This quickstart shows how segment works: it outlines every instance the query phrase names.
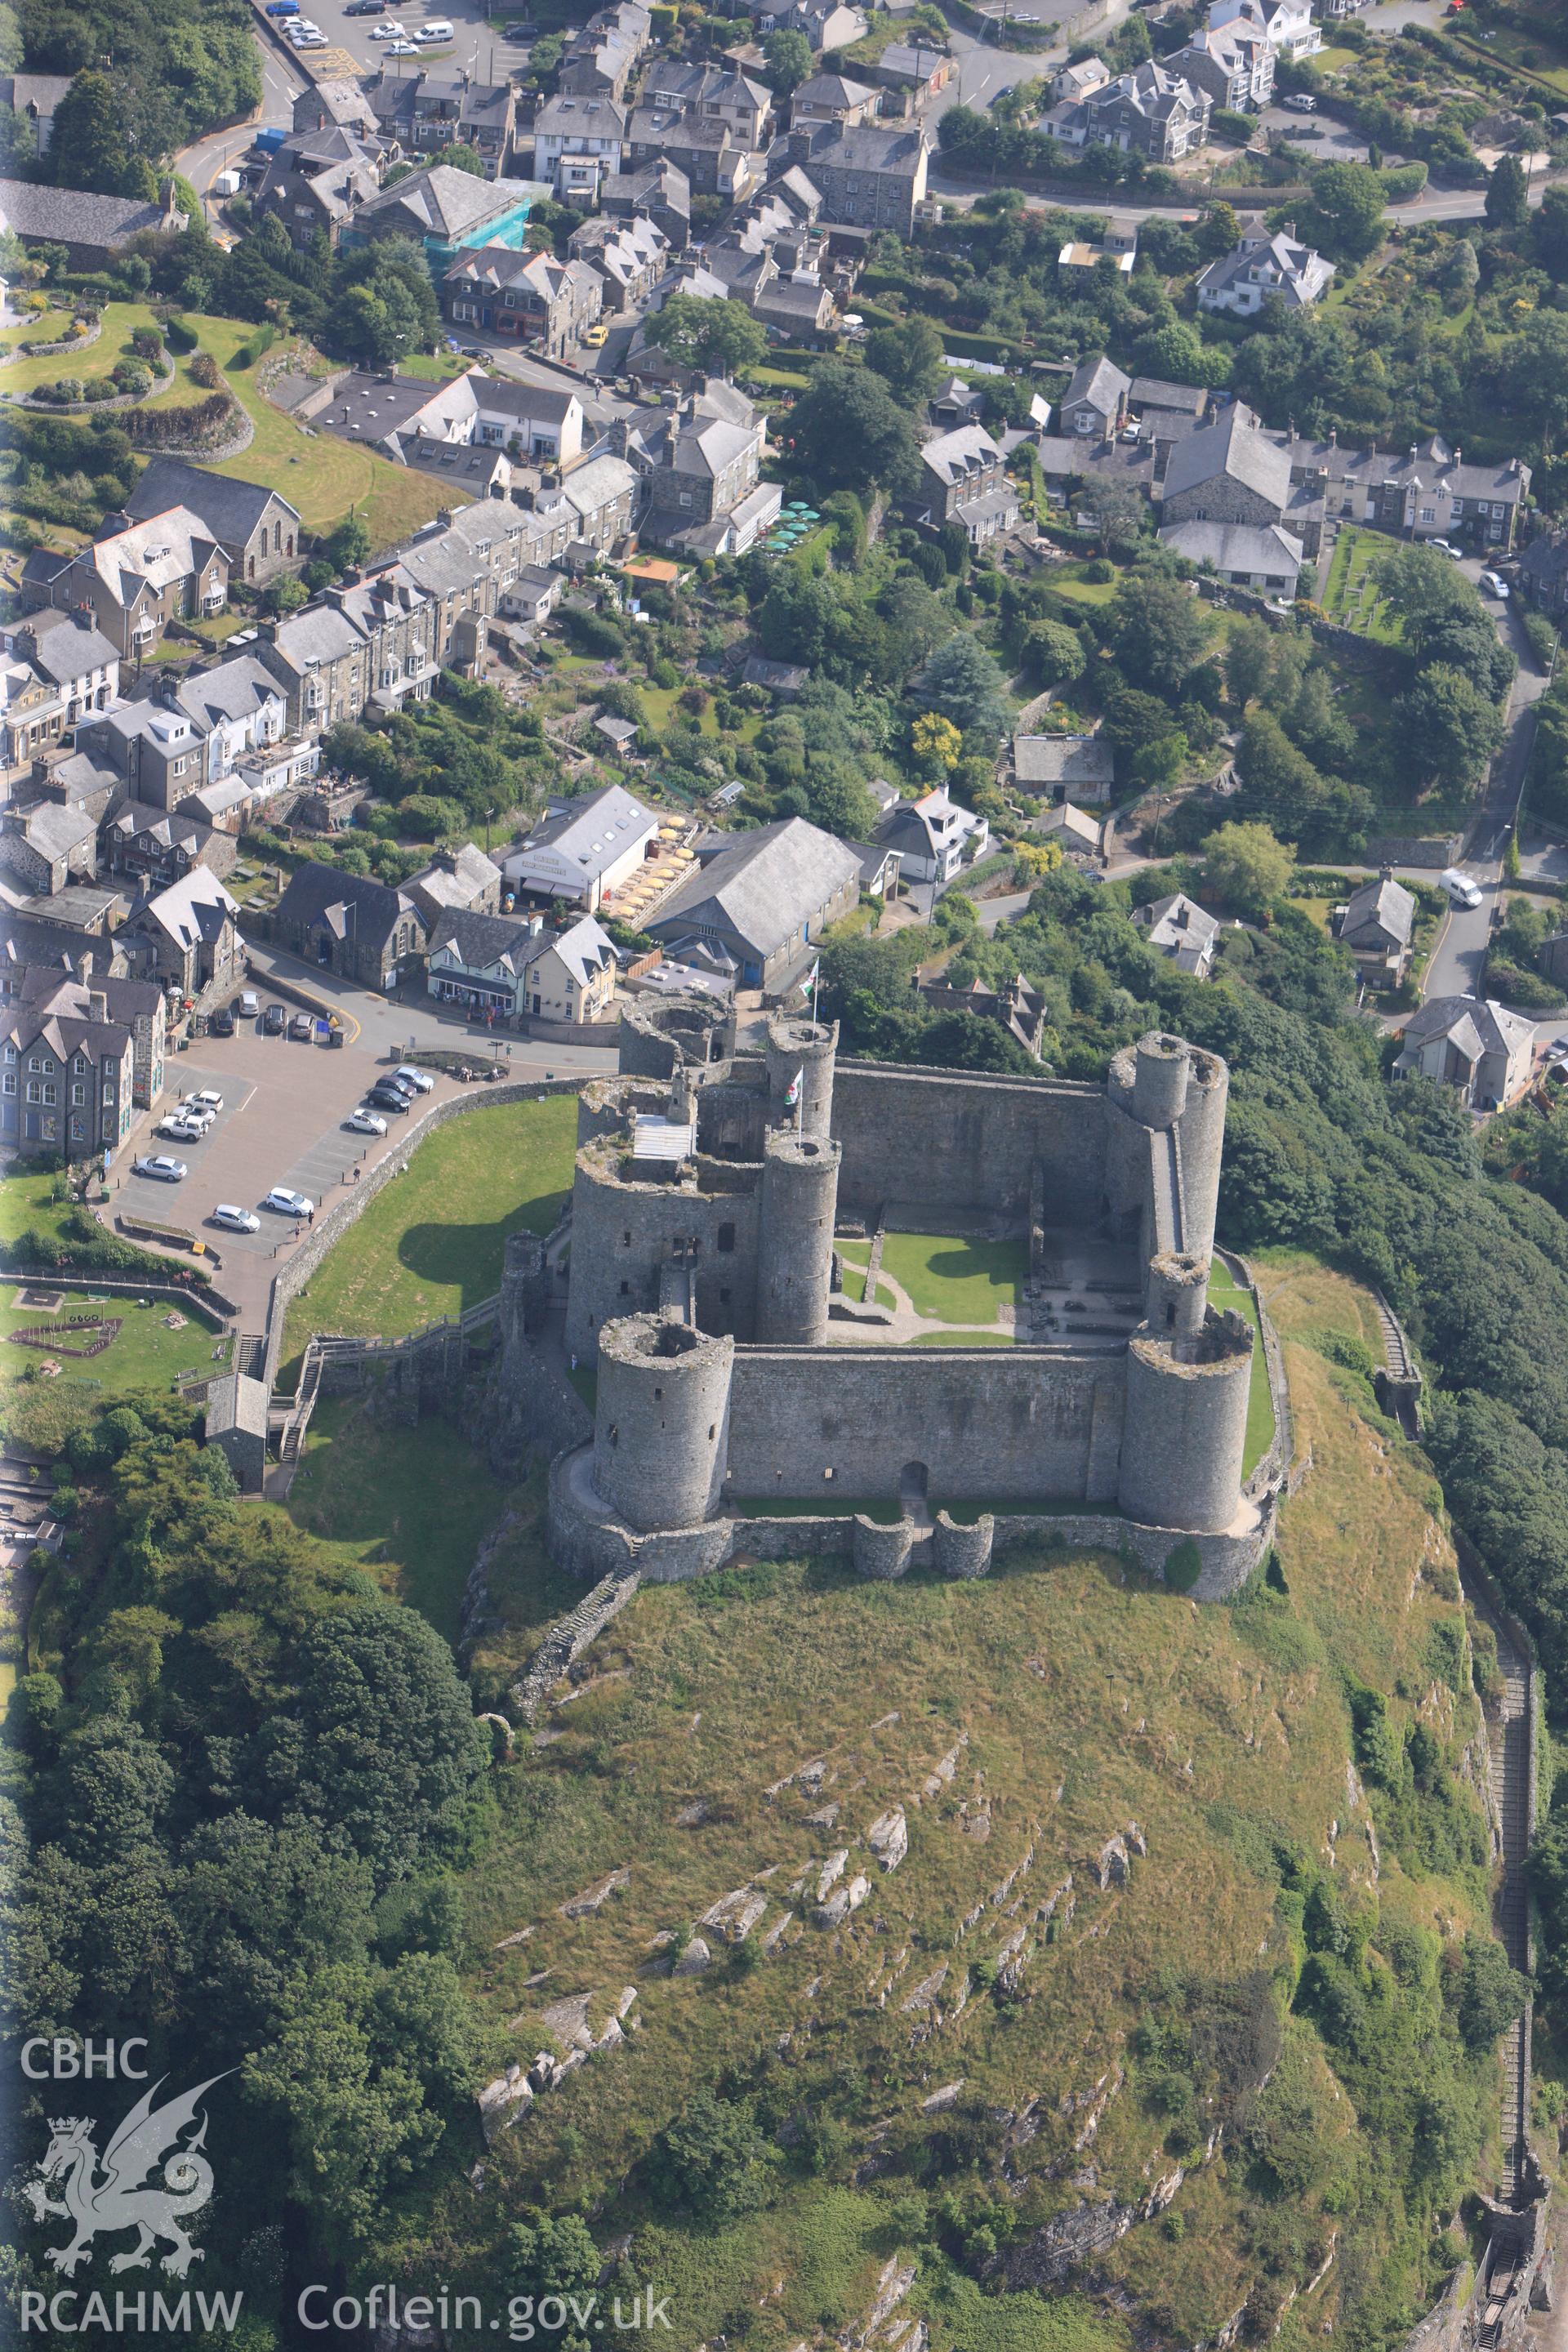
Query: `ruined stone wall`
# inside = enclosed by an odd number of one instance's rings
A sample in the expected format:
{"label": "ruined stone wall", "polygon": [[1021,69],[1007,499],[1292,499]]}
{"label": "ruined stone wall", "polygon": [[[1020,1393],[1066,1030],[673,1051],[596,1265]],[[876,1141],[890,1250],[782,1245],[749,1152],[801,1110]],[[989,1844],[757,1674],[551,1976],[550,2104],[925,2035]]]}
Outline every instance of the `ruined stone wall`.
{"label": "ruined stone wall", "polygon": [[1032,1176],[1037,1161],[1044,1170],[1042,1213],[1047,1224],[1092,1223],[1102,1214],[1105,1186],[1106,1108],[1104,1092],[1098,1085],[933,1071],[900,1066],[839,1061],[836,1073],[832,1130],[844,1148],[839,1204],[861,1212],[890,1201],[942,1213],[992,1210],[1022,1225],[1029,1212]]}
{"label": "ruined stone wall", "polygon": [[905,1464],[923,1463],[932,1500],[1114,1500],[1126,1369],[1121,1354],[1068,1356],[1021,1349],[877,1349],[756,1347],[737,1349],[731,1381],[729,1494],[747,1497],[896,1499]]}

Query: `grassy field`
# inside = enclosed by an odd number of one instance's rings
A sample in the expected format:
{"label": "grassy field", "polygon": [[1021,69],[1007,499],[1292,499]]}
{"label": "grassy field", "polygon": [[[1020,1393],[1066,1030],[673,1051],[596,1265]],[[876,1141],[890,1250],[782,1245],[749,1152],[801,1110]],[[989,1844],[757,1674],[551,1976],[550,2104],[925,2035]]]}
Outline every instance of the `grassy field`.
{"label": "grassy field", "polygon": [[1051,590],[1076,602],[1090,605],[1107,605],[1114,599],[1118,581],[1089,581],[1084,577],[1085,564],[1069,562],[1064,565],[1054,565],[1049,568],[1047,577]]}
{"label": "grassy field", "polygon": [[[852,1302],[864,1304],[870,1248],[870,1242],[842,1241],[834,1244],[844,1268],[844,1296]],[[895,1304],[893,1294],[879,1280],[874,1303],[891,1308]]]}
{"label": "grassy field", "polygon": [[303,1463],[289,1496],[289,1515],[301,1528],[328,1541],[345,1557],[368,1569],[389,1591],[421,1612],[447,1642],[456,1643],[462,1591],[481,1538],[500,1515],[505,1491],[478,1454],[456,1442],[450,1424],[430,1418],[409,1429],[372,1420],[358,1399],[324,1402],[311,1417]]}
{"label": "grassy field", "polygon": [[28,1229],[57,1238],[63,1233],[63,1221],[68,1203],[53,1199],[57,1177],[15,1164],[0,1177],[0,1244],[13,1244],[21,1234]]}
{"label": "grassy field", "polygon": [[299,509],[306,528],[312,532],[329,530],[353,509],[368,525],[377,551],[400,541],[434,518],[440,508],[467,502],[463,493],[413,468],[398,467],[367,449],[324,434],[308,434],[267,401],[258,386],[255,369],[233,369],[234,355],[256,331],[252,326],[225,319],[191,315],[184,321],[223,371],[229,388],[256,425],[255,437],[245,453],[211,469],[240,479],[264,480]]}
{"label": "grassy field", "polygon": [[68,330],[72,313],[68,310],[50,310],[0,331],[0,353],[15,351],[21,342],[37,341],[50,341],[63,339]]}
{"label": "grassy field", "polygon": [[505,1236],[521,1228],[543,1234],[552,1227],[571,1183],[576,1133],[576,1097],[564,1096],[477,1109],[440,1129],[416,1150],[405,1174],[390,1183],[328,1255],[308,1286],[289,1307],[284,1340],[285,1386],[312,1330],[395,1338],[475,1304],[499,1288]]}
{"label": "grassy field", "polygon": [[[1090,2198],[1137,2199],[1169,2164],[1163,2115],[1124,2074],[1150,1989],[1162,1979],[1203,1987],[1289,1966],[1273,1844],[1333,1862],[1346,1907],[1449,1940],[1488,1921],[1485,1870],[1407,1871],[1386,1834],[1375,1861],[1363,1808],[1346,1800],[1350,1683],[1385,1692],[1397,1734],[1435,1708],[1451,1761],[1479,1724],[1472,1697],[1432,1685],[1434,1643],[1464,1623],[1430,1472],[1310,1340],[1368,1328],[1365,1295],[1302,1257],[1279,1257],[1259,1274],[1286,1339],[1299,1434],[1316,1467],[1282,1517],[1277,1572],[1231,1608],[1199,1608],[1113,1559],[1053,1548],[1005,1556],[984,1580],[866,1583],[837,1561],[741,1564],[689,1584],[644,1586],[584,1662],[584,1682],[540,1720],[547,1736],[497,1780],[500,1828],[466,1885],[474,1990],[495,2022],[497,2062],[550,2045],[549,2002],[584,1992],[594,2029],[632,1985],[641,2028],[534,2108],[489,2156],[508,2206],[592,2207],[600,2241],[630,2233],[632,2263],[676,2295],[682,2341],[700,2342],[744,2312],[747,2352],[775,2352],[864,2317],[889,2255],[922,2249],[905,2309],[963,2352],[1121,2352],[1132,2333],[1175,2343],[1211,2338],[1249,2293],[1257,2185],[1241,2157],[1191,2168],[1167,2226],[1137,2228],[1096,2260],[1106,2298],[984,2296],[930,2246],[936,2198],[994,2161],[998,2116],[1028,2117],[1009,2138],[1007,2202],[1035,2228],[1081,2197],[1086,2105],[1095,2104]],[[644,2151],[701,2087],[747,2088],[808,2134],[772,2177],[761,2211],[697,2228],[670,2218]],[[1282,2080],[1320,2123],[1326,2171],[1276,2210],[1285,2283],[1303,2286],[1333,2228],[1324,2181],[1365,2178],[1376,2161],[1313,2033],[1287,2023]],[[505,1624],[475,1662],[498,1685],[529,1654],[563,1598],[538,1539],[537,1486],[505,1558]],[[729,1891],[753,1885],[767,1908],[738,1952],[707,1929],[714,1961],[698,1979],[673,1979],[658,1953]],[[806,1926],[794,1883],[836,1845],[873,1882],[862,1907],[828,1934]],[[1083,1859],[1131,1820],[1148,1842],[1125,1886],[1102,1894]],[[891,1876],[874,1867],[864,1842],[872,1819],[892,1803],[907,1810],[909,1854]],[[1398,2183],[1391,2181],[1369,2260],[1393,2275],[1412,2244]],[[1339,2317],[1342,2263],[1302,2299],[1292,2347],[1317,2340]],[[1017,1994],[991,1990],[1005,1935],[1024,1930]],[[565,1917],[572,1897],[625,1869],[625,1887],[595,1913]],[[858,2170],[875,2128],[875,2179]],[[772,1954],[760,1941],[795,1913]],[[945,2084],[952,2112],[924,2105]]]}
{"label": "grassy field", "polygon": [[890,1277],[906,1292],[918,1313],[951,1324],[984,1325],[994,1321],[1000,1305],[1018,1305],[1027,1273],[1027,1247],[1019,1240],[993,1243],[942,1235],[889,1232],[885,1236],[881,1264]]}
{"label": "grassy field", "polygon": [[1253,1294],[1237,1286],[1225,1265],[1216,1258],[1212,1264],[1209,1286],[1209,1300],[1216,1310],[1235,1309],[1251,1323],[1257,1339],[1252,1361],[1243,1468],[1243,1479],[1249,1475],[1267,1452],[1274,1435],[1274,1416],[1257,1301]]}

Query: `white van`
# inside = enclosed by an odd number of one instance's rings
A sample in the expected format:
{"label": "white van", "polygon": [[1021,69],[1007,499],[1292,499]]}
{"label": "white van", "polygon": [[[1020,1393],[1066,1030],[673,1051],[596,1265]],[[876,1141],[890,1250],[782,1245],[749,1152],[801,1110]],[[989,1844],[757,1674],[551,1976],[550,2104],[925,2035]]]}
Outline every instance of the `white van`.
{"label": "white van", "polygon": [[1472,878],[1458,868],[1444,869],[1439,878],[1443,887],[1447,891],[1452,906],[1465,909],[1474,909],[1482,904],[1483,892]]}
{"label": "white van", "polygon": [[415,37],[416,40],[422,45],[432,46],[451,43],[455,38],[455,26],[451,20],[437,19],[427,21],[419,27]]}

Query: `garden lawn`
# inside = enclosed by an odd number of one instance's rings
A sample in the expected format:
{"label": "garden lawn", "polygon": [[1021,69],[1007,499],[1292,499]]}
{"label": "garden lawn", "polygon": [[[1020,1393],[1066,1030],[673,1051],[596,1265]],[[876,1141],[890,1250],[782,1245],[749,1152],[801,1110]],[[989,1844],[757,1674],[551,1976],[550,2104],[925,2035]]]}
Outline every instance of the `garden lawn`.
{"label": "garden lawn", "polygon": [[[33,394],[40,384],[54,383],[63,375],[91,382],[109,375],[118,362],[131,353],[132,338],[136,331],[153,330],[156,323],[149,308],[143,303],[109,302],[102,310],[102,331],[97,339],[80,351],[21,359],[0,371],[0,396]],[[26,340],[36,340],[36,331],[29,329]]]}
{"label": "garden lawn", "polygon": [[1047,583],[1051,590],[1074,601],[1092,605],[1108,605],[1116,594],[1117,579],[1107,582],[1089,581],[1083,575],[1084,566],[1070,564],[1064,567],[1051,567],[1047,574]]}
{"label": "garden lawn", "polygon": [[[1019,1305],[1027,1272],[1027,1250],[1021,1241],[988,1242],[939,1234],[890,1233],[885,1234],[881,1263],[886,1274],[905,1291],[918,1314],[948,1323],[981,1326],[994,1321],[1001,1304]],[[958,1344],[970,1345],[974,1335],[967,1333]],[[1009,1328],[1005,1337],[1010,1344],[1013,1335]]]}
{"label": "garden lawn", "polygon": [[363,1567],[393,1594],[418,1611],[449,1643],[457,1643],[461,1595],[480,1542],[501,1511],[505,1490],[478,1454],[463,1444],[448,1421],[437,1416],[405,1428],[372,1420],[360,1399],[325,1401],[311,1416],[302,1465],[289,1496],[288,1513],[299,1528],[329,1542],[340,1554]]}
{"label": "garden lawn", "polygon": [[377,551],[407,537],[447,506],[467,502],[462,493],[412,468],[399,467],[368,449],[325,434],[307,434],[264,397],[254,369],[233,369],[234,356],[258,331],[253,324],[215,317],[187,314],[184,322],[221,368],[229,389],[252,420],[256,435],[245,452],[209,469],[237,478],[264,481],[299,509],[308,531],[328,532],[353,509],[369,527]]}
{"label": "garden lawn", "polygon": [[1240,1288],[1218,1257],[1212,1261],[1208,1296],[1216,1311],[1234,1309],[1250,1322],[1256,1336],[1252,1362],[1242,1475],[1245,1481],[1266,1453],[1274,1438],[1274,1415],[1257,1300],[1252,1293]]}
{"label": "garden lawn", "polygon": [[46,311],[0,331],[0,352],[14,351],[23,341],[60,340],[67,334],[72,314],[68,310]]}
{"label": "garden lawn", "polygon": [[57,1239],[63,1234],[63,1219],[69,1203],[54,1200],[55,1175],[30,1169],[14,1169],[0,1178],[0,1248],[13,1244],[23,1232],[30,1229]]}
{"label": "garden lawn", "polygon": [[[118,1394],[135,1388],[168,1389],[179,1373],[220,1370],[228,1355],[228,1341],[195,1316],[188,1317],[184,1330],[169,1331],[162,1319],[175,1309],[168,1300],[155,1299],[143,1307],[131,1294],[68,1290],[57,1315],[14,1305],[21,1286],[8,1279],[0,1292],[0,1385],[8,1389],[50,1356],[61,1365],[59,1380],[95,1383],[101,1391]],[[106,1351],[90,1359],[62,1352],[74,1335],[61,1328],[62,1351],[9,1345],[11,1333],[37,1326],[63,1326],[68,1318],[85,1312],[120,1318],[121,1328]]]}
{"label": "garden lawn", "polygon": [[477,1109],[444,1126],[416,1149],[404,1175],[393,1180],[331,1251],[310,1284],[289,1308],[283,1355],[295,1364],[311,1331],[395,1338],[479,1302],[500,1288],[505,1237],[518,1229],[546,1234],[553,1225],[571,1186],[575,1149],[576,1097],[571,1095]]}

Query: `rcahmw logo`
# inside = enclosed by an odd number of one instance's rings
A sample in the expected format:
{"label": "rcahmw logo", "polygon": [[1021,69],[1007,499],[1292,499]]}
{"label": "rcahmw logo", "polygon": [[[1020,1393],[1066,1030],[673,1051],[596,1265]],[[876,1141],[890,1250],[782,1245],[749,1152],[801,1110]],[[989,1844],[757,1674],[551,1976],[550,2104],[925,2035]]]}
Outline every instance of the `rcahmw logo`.
{"label": "rcahmw logo", "polygon": [[[45,2260],[68,2278],[93,2257],[95,2239],[134,2231],[136,2242],[109,2259],[110,2273],[149,2268],[157,2248],[162,2270],[179,2280],[204,2254],[188,2230],[213,2195],[214,2173],[204,2149],[207,2122],[200,2103],[222,2074],[153,2107],[163,2077],[143,2093],[98,2153],[96,2123],[81,2116],[51,2118],[48,2147],[22,2191],[37,2222],[68,2221],[70,2235],[45,2250]],[[192,2294],[176,2295],[22,2291],[22,2328],[73,2333],[90,2327],[180,2332],[191,2328]],[[98,2073],[144,2079],[143,2041],[101,2045],[37,2039],[24,2045],[23,2071],[34,2079],[71,2079]],[[201,2326],[234,2330],[244,2296],[199,2294],[194,2298]]]}

